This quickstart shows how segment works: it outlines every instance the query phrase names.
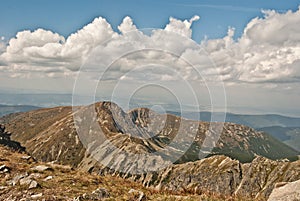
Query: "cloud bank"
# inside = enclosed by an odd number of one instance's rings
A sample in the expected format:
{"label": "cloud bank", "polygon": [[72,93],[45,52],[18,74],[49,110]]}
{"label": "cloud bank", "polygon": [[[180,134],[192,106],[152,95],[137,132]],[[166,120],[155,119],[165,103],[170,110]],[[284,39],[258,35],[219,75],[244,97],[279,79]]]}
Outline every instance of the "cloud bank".
{"label": "cloud bank", "polygon": [[[274,11],[264,11],[264,18],[253,18],[246,26],[240,39],[234,40],[234,28],[229,28],[227,33],[223,38],[207,40],[197,43],[191,39],[192,33],[191,27],[193,22],[201,18],[197,15],[188,20],[179,20],[170,16],[169,22],[164,29],[150,30],[138,30],[133,21],[130,17],[125,17],[123,21],[118,27],[118,31],[112,29],[111,25],[102,17],[97,18],[89,24],[66,38],[49,30],[39,29],[32,31],[27,30],[20,32],[6,44],[2,39],[0,42],[0,70],[12,77],[25,75],[30,77],[31,74],[38,73],[44,76],[57,77],[75,74],[92,54],[100,55],[93,62],[98,63],[96,67],[91,65],[90,71],[103,71],[114,61],[108,79],[135,79],[142,75],[135,70],[136,66],[142,66],[146,63],[159,66],[159,70],[153,70],[153,76],[145,77],[151,79],[160,79],[165,81],[179,79],[178,74],[186,80],[198,80],[201,76],[208,80],[219,80],[229,83],[283,83],[300,82],[300,8],[294,12],[278,13]],[[133,70],[137,73],[127,74]],[[132,50],[144,50],[142,51],[132,52]],[[195,67],[199,74],[195,73]],[[167,70],[162,69],[167,66]]]}

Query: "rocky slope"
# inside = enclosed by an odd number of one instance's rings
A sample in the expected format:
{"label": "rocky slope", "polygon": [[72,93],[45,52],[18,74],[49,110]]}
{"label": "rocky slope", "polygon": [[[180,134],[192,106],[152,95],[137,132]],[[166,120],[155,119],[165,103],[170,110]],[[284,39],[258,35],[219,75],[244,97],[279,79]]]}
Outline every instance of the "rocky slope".
{"label": "rocky slope", "polygon": [[69,201],[110,200],[112,201],[127,200],[134,201],[157,200],[167,200],[176,201],[185,200],[189,201],[210,200],[220,201],[225,199],[238,200],[234,198],[218,196],[183,194],[173,194],[169,192],[155,190],[143,187],[141,184],[120,178],[107,175],[105,176],[93,175],[83,172],[75,170],[68,166],[59,165],[51,163],[42,163],[36,161],[25,153],[15,151],[7,147],[0,145],[0,200],[5,201],[14,201],[39,200],[56,201],[54,200]]}
{"label": "rocky slope", "polygon": [[[37,110],[16,115],[9,115],[0,120],[12,134],[12,139],[20,142],[35,159],[47,162],[52,161],[77,168],[81,170],[102,175],[118,175],[141,183],[145,186],[167,191],[184,193],[189,192],[199,194],[207,191],[230,196],[236,195],[250,198],[265,199],[271,192],[276,182],[287,182],[299,179],[299,161],[293,162],[273,161],[269,159],[291,158],[295,159],[299,153],[269,136],[245,126],[229,123],[214,123],[200,122],[183,119],[173,115],[161,115],[145,108],[136,109],[126,113],[115,104],[108,102],[102,102],[92,105],[73,109],[69,107],[61,107]],[[215,146],[209,158],[198,160],[199,153],[204,154],[208,146]],[[218,129],[222,129],[219,140],[217,133]],[[230,157],[218,156],[222,154]],[[244,164],[240,162],[252,162]]]}
{"label": "rocky slope", "polygon": [[[279,161],[275,161],[259,156],[258,156],[250,163],[241,163],[228,157],[220,155],[216,155],[198,161],[172,165],[158,172],[150,172],[146,174],[138,175],[133,175],[118,173],[118,175],[124,178],[142,183],[144,186],[153,188],[158,190],[162,190],[172,192],[183,193],[188,192],[194,194],[206,194],[213,193],[231,196],[243,197],[245,199],[254,200],[265,200],[271,193],[276,183],[283,182],[292,182],[300,179],[300,160],[294,162],[290,162],[285,160]],[[94,163],[90,161],[92,171],[101,175],[111,175],[117,174],[115,171],[107,168],[103,169],[102,165],[94,161]],[[85,168],[88,166],[86,163]]]}

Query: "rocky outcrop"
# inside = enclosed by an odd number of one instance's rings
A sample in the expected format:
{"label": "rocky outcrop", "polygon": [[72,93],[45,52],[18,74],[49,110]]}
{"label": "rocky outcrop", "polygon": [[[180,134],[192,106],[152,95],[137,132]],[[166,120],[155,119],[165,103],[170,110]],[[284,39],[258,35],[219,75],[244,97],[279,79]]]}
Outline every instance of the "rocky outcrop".
{"label": "rocky outcrop", "polygon": [[171,165],[161,171],[155,172],[149,172],[145,174],[137,175],[124,174],[124,173],[109,169],[96,162],[92,163],[90,171],[102,175],[118,175],[121,177],[140,182],[145,186],[159,190],[178,193],[187,193],[197,194],[210,193],[247,198],[250,200],[256,199],[263,200],[267,198],[271,193],[276,183],[281,182],[291,182],[300,179],[300,161],[291,162],[282,160],[283,161],[275,161],[262,157],[258,156],[250,163],[243,163],[225,156],[217,155],[197,161],[180,164]]}
{"label": "rocky outcrop", "polygon": [[5,126],[4,126],[0,124],[0,145],[3,145],[11,148],[15,150],[21,151],[25,151],[25,147],[21,146],[22,145],[18,142],[14,141],[9,138],[11,138],[11,134],[6,131]]}
{"label": "rocky outcrop", "polygon": [[273,190],[268,200],[269,201],[299,201],[300,199],[300,180],[292,182],[291,182],[279,185],[273,189]]}

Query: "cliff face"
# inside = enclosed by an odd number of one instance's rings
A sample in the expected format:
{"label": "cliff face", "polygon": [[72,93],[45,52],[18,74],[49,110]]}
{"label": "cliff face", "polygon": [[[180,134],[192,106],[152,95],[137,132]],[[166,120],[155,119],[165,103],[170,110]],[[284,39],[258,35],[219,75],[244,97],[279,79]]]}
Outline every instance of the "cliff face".
{"label": "cliff face", "polygon": [[[141,183],[145,186],[163,190],[178,192],[191,192],[199,194],[203,192],[215,192],[220,194],[246,196],[250,198],[266,197],[271,193],[275,183],[283,181],[287,182],[299,179],[299,161],[293,162],[273,161],[269,159],[292,158],[299,154],[299,153],[267,135],[245,126],[231,123],[214,123],[191,121],[172,115],[164,115],[158,114],[146,108],[139,108],[126,113],[115,104],[108,102],[101,102],[94,105],[74,108],[68,107],[60,107],[33,111],[1,118],[12,135],[12,139],[18,141],[37,159],[43,161],[54,161],[61,164],[70,165],[85,171],[101,174],[118,175]],[[210,157],[198,160],[207,138],[215,145]],[[214,139],[215,129],[223,128],[219,139]],[[187,150],[185,154],[182,150]]]}

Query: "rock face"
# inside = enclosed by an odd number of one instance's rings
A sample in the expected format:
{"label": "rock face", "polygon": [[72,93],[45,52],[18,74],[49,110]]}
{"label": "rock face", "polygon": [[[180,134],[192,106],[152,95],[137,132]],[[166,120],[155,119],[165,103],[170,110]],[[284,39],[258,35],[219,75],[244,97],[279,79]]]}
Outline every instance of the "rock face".
{"label": "rock face", "polygon": [[4,126],[0,124],[0,145],[3,145],[11,148],[15,150],[21,151],[25,151],[25,147],[22,147],[19,142],[13,141],[10,139],[11,135],[6,131],[5,126]]}
{"label": "rock face", "polygon": [[274,188],[268,200],[269,201],[296,201],[300,200],[300,180],[297,181],[288,183],[283,186],[278,187]]}
{"label": "rock face", "polygon": [[257,157],[250,163],[243,164],[236,160],[233,160],[225,156],[212,156],[198,161],[174,165],[157,173],[149,173],[138,178],[133,176],[132,179],[142,182],[145,186],[157,188],[159,190],[165,190],[175,192],[188,192],[198,194],[213,192],[218,194],[233,195],[250,199],[257,198],[264,199],[268,197],[274,187],[275,183],[285,181],[294,181],[300,179],[300,161],[292,162],[274,161],[261,157]]}
{"label": "rock face", "polygon": [[[127,113],[115,104],[107,101],[88,106],[75,108],[67,107],[61,107],[38,110],[2,118],[7,128],[12,134],[13,139],[19,141],[33,157],[46,162],[52,161],[102,175],[111,174],[137,181],[148,187],[175,192],[191,192],[199,194],[206,192],[213,192],[226,195],[237,195],[252,198],[266,198],[271,192],[276,182],[290,182],[300,179],[300,162],[273,161],[269,159],[292,158],[300,153],[267,135],[248,127],[231,123],[214,123],[191,121],[170,114],[160,115],[146,108],[138,108]],[[209,157],[199,160],[199,153],[205,153],[208,144],[215,147]],[[220,137],[215,133],[221,128]]]}

